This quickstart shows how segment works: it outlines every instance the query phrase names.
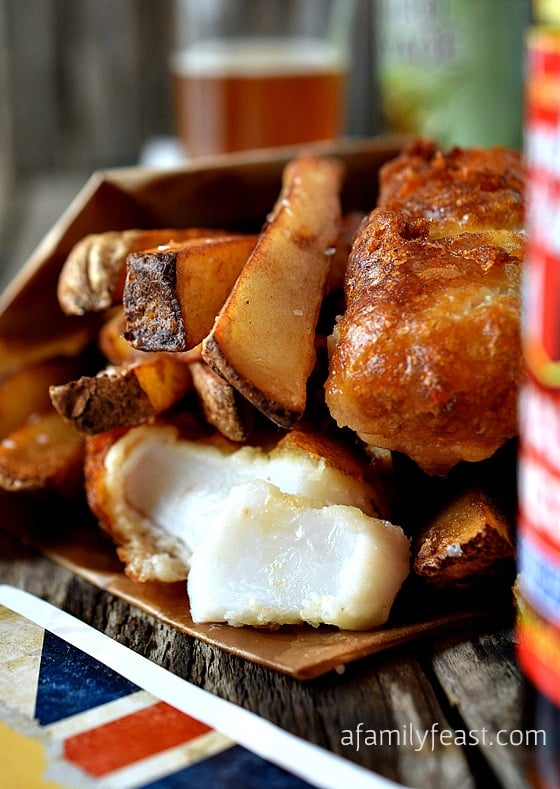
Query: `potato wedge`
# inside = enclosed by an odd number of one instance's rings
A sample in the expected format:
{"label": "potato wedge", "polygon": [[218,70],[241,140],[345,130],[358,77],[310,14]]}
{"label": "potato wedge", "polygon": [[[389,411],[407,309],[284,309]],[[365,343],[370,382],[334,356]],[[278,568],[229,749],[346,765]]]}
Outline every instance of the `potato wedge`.
{"label": "potato wedge", "polygon": [[28,338],[15,337],[8,335],[0,336],[0,376],[26,365],[34,364],[60,357],[76,357],[83,353],[95,339],[98,327],[93,322],[84,320],[72,324],[66,327],[64,332],[49,338],[36,338],[32,341]]}
{"label": "potato wedge", "polygon": [[24,424],[31,415],[51,410],[51,403],[49,395],[49,387],[72,379],[79,373],[78,359],[62,356],[58,356],[53,358],[29,364],[24,363],[4,373],[0,378],[0,440]]}
{"label": "potato wedge", "polygon": [[415,573],[433,586],[442,587],[461,587],[483,578],[513,559],[515,551],[511,526],[494,501],[477,487],[471,487],[455,496],[440,509],[418,536],[415,547],[413,564]]}
{"label": "potato wedge", "polygon": [[146,357],[145,352],[136,350],[125,338],[124,334],[126,327],[126,322],[122,305],[119,305],[115,310],[100,327],[98,335],[98,346],[100,351],[110,364],[117,365],[137,359]]}
{"label": "potato wedge", "polygon": [[255,248],[202,347],[203,358],[270,419],[281,427],[290,427],[302,416],[306,403],[306,384],[315,362],[315,330],[341,220],[340,193],[343,170],[340,161],[327,157],[301,156],[288,164],[284,170],[282,191]]}
{"label": "potato wedge", "polygon": [[[144,351],[137,349],[128,342],[124,335],[126,328],[126,320],[121,304],[101,326],[98,333],[98,348],[109,363],[116,366],[134,361],[141,362],[147,361],[163,353]],[[201,360],[201,352],[200,343],[186,352],[171,352],[171,356],[177,361],[183,361],[187,363]]]}
{"label": "potato wedge", "polygon": [[181,352],[193,348],[209,333],[216,317],[255,245],[258,236],[237,234],[224,237],[192,240],[182,245],[164,247],[130,255],[127,264],[127,274],[123,297],[126,325],[125,337],[135,348],[146,351],[164,351]]}
{"label": "potato wedge", "polygon": [[360,225],[366,214],[361,211],[354,210],[344,214],[342,218],[342,222],[339,236],[335,245],[335,251],[332,257],[331,265],[327,282],[326,291],[328,293],[339,291],[343,289],[345,274],[348,260],[354,237]]}
{"label": "potato wedge", "polygon": [[172,242],[178,242],[198,237],[205,237],[224,234],[222,230],[202,228],[172,229],[168,228],[150,230],[136,229],[90,234],[79,241],[71,250],[63,265],[59,278],[57,296],[63,312],[70,315],[82,315],[89,311],[97,312],[120,302],[126,274],[126,258],[128,254]]}
{"label": "potato wedge", "polygon": [[34,416],[22,426],[0,442],[0,488],[11,491],[53,491],[68,498],[78,493],[83,483],[83,467],[85,447],[85,438],[69,424],[57,413],[51,409],[49,412]]}
{"label": "potato wedge", "polygon": [[181,360],[165,355],[158,355],[143,361],[134,361],[100,371],[96,376],[83,376],[67,383],[49,388],[52,403],[59,414],[74,425],[77,430],[84,434],[94,434],[122,426],[142,424],[175,405],[192,387],[192,378],[188,365]]}
{"label": "potato wedge", "polygon": [[232,441],[239,442],[246,440],[254,420],[251,404],[236,391],[231,385],[204,362],[200,361],[191,363],[190,368],[193,379],[193,384],[198,396],[206,421],[213,426],[224,436]]}

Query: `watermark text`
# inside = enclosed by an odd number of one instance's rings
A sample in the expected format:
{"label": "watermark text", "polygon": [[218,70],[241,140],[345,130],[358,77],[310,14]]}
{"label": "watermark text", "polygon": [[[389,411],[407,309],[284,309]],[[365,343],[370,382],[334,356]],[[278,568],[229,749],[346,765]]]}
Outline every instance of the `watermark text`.
{"label": "watermark text", "polygon": [[417,728],[411,723],[395,728],[375,729],[369,728],[361,721],[354,728],[341,730],[341,745],[359,751],[363,748],[391,746],[411,748],[415,751],[429,750],[434,751],[440,747],[457,746],[481,746],[544,747],[546,743],[546,731],[542,729],[512,730],[501,729],[493,732],[486,728],[466,730],[441,727],[437,721],[430,728],[422,730]]}

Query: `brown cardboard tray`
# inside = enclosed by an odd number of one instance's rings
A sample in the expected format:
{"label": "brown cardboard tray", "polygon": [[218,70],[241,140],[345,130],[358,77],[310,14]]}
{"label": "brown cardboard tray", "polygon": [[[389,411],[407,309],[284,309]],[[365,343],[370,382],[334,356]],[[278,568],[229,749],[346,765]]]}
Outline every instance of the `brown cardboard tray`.
{"label": "brown cardboard tray", "polygon": [[[285,163],[300,151],[294,148],[231,155],[188,164],[177,170],[115,169],[95,173],[31,256],[21,271],[0,298],[0,362],[7,364],[25,349],[26,357],[46,355],[51,341],[81,333],[86,319],[65,317],[57,304],[56,287],[61,266],[74,243],[88,233],[139,227],[210,226],[254,232],[262,226],[280,191],[281,174]],[[78,575],[183,632],[242,657],[303,680],[312,678],[361,658],[416,639],[509,615],[509,595],[497,596],[489,608],[486,601],[470,595],[453,599],[424,593],[405,584],[387,626],[370,632],[347,632],[328,627],[284,627],[273,631],[231,627],[223,624],[197,625],[190,618],[185,584],[136,583],[125,576],[111,543],[103,536],[84,507],[60,505],[53,512],[13,493],[0,496],[0,528],[6,529]],[[369,210],[376,204],[378,167],[399,152],[404,140],[396,137],[311,146],[305,149],[340,157],[347,166],[342,208]]]}

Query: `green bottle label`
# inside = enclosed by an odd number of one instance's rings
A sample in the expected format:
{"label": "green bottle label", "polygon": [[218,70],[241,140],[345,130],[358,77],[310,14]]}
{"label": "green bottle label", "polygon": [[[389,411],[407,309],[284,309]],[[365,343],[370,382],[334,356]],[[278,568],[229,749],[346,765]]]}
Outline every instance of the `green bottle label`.
{"label": "green bottle label", "polygon": [[531,19],[530,0],[379,0],[376,20],[377,60],[381,113],[385,130],[425,135],[435,139],[443,146],[504,145],[520,148],[522,143],[524,67],[524,41]]}

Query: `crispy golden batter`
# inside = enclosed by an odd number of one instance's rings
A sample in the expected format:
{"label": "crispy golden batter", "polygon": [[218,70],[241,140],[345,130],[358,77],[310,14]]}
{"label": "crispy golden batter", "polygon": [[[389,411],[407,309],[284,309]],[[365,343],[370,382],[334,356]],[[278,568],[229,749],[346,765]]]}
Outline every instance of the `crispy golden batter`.
{"label": "crispy golden batter", "polygon": [[517,432],[517,390],[522,374],[519,317],[520,266],[524,250],[522,187],[522,171],[519,154],[501,149],[439,152],[432,146],[421,142],[382,170],[380,204],[361,225],[350,256],[345,285],[347,308],[330,338],[330,363],[325,398],[338,425],[351,427],[366,443],[406,453],[429,473],[444,474],[460,460],[476,461],[487,457]]}
{"label": "crispy golden batter", "polygon": [[455,148],[446,153],[439,151],[433,142],[417,140],[402,155],[390,161],[381,168],[378,207],[394,210],[405,210],[412,216],[430,219],[430,236],[440,236],[464,231],[471,232],[479,228],[495,228],[519,230],[523,227],[523,173],[518,152],[511,149],[497,147],[492,149],[474,148],[469,149]]}

